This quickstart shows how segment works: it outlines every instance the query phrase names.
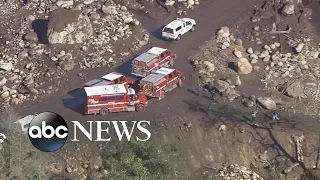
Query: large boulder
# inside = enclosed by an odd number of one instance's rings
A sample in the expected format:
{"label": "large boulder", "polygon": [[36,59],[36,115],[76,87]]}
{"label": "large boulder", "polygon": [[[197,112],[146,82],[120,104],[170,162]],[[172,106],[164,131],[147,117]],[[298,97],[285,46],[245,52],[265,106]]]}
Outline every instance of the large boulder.
{"label": "large boulder", "polygon": [[82,43],[88,39],[93,33],[93,28],[92,28],[90,20],[88,16],[81,14],[81,11],[76,10],[58,9],[54,11],[53,11],[51,15],[50,16],[47,28],[47,32],[48,42],[51,44],[71,44]]}
{"label": "large boulder", "polygon": [[295,5],[292,3],[289,3],[285,4],[282,10],[282,14],[286,16],[289,16],[294,14],[295,12]]}
{"label": "large boulder", "polygon": [[301,86],[300,82],[295,82],[287,86],[285,93],[287,96],[295,98],[299,98],[303,96],[304,92],[302,85]]}
{"label": "large boulder", "polygon": [[269,97],[261,97],[256,99],[258,100],[257,101],[263,108],[271,110],[275,110],[276,108],[276,102],[274,101]]}
{"label": "large boulder", "polygon": [[236,64],[237,72],[240,74],[247,74],[251,73],[253,68],[252,66],[246,58],[242,58],[238,59],[238,60]]}

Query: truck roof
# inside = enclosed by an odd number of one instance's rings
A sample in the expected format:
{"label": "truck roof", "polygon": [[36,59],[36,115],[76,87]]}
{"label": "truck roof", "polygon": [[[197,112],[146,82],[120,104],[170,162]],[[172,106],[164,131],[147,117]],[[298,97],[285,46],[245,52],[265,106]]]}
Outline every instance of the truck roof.
{"label": "truck roof", "polygon": [[165,26],[165,28],[175,29],[176,28],[180,25],[185,22],[186,21],[184,21],[181,19],[178,18],[174,20]]}
{"label": "truck roof", "polygon": [[173,72],[174,70],[175,72],[175,69],[167,68],[162,67],[162,68],[159,69],[154,73],[158,74],[167,75]]}
{"label": "truck roof", "polygon": [[147,62],[152,59],[158,56],[159,55],[148,53],[144,53],[135,58],[135,60],[143,62]]}
{"label": "truck roof", "polygon": [[147,51],[148,53],[153,54],[159,55],[165,51],[168,50],[163,48],[157,47],[153,47]]}
{"label": "truck roof", "polygon": [[103,76],[102,79],[112,81],[124,75],[122,75],[122,74],[114,72],[110,73],[106,75]]}
{"label": "truck roof", "polygon": [[98,86],[90,87],[84,87],[85,93],[86,91],[87,96],[101,95],[116,94],[120,94],[127,93],[127,90],[124,84],[117,84],[115,85]]}
{"label": "truck roof", "polygon": [[161,80],[161,79],[165,80],[163,77],[165,76],[161,74],[149,74],[149,75],[143,78],[142,81],[148,82],[155,83]]}

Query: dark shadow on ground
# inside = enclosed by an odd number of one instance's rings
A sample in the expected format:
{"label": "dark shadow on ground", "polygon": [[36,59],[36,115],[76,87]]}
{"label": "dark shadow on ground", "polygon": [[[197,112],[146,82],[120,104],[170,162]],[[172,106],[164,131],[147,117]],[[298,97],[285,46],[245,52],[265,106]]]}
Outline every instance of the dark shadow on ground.
{"label": "dark shadow on ground", "polygon": [[40,42],[44,44],[48,44],[47,30],[48,20],[46,19],[37,19],[32,22],[32,27],[37,35],[38,36],[39,42]]}
{"label": "dark shadow on ground", "polygon": [[69,98],[63,98],[62,100],[64,107],[65,107],[74,111],[82,115],[85,115],[85,107],[86,103],[85,96],[86,98],[85,92],[83,88],[78,88],[68,92],[68,95],[72,96]]}

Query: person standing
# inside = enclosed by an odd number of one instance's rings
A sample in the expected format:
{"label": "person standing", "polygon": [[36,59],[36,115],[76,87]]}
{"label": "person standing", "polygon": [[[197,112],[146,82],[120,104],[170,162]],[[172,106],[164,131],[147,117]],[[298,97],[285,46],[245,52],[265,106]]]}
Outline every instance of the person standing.
{"label": "person standing", "polygon": [[208,114],[209,116],[211,113],[212,106],[211,103],[209,103],[207,108]]}
{"label": "person standing", "polygon": [[254,110],[252,113],[252,121],[255,122],[257,114],[257,110]]}
{"label": "person standing", "polygon": [[272,117],[272,121],[276,121],[275,120],[279,121],[279,118],[277,113],[275,112],[274,112]]}
{"label": "person standing", "polygon": [[201,84],[200,82],[197,86],[197,96],[201,95],[200,94],[201,88]]}

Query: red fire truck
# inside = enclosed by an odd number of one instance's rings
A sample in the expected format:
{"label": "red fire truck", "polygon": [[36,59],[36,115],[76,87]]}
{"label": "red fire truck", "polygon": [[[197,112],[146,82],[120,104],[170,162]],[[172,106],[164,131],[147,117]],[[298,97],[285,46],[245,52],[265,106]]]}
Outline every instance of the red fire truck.
{"label": "red fire truck", "polygon": [[113,72],[104,76],[100,79],[94,79],[84,84],[86,85],[83,86],[87,87],[102,86],[116,84],[126,84],[130,86],[133,82],[132,79],[121,74],[119,73]]}
{"label": "red fire truck", "polygon": [[90,87],[84,87],[87,97],[86,104],[87,102],[86,109],[86,114],[95,114],[106,115],[110,112],[135,111],[140,112],[144,111],[147,105],[148,101],[146,96],[142,94],[136,94],[134,89],[128,87],[124,84],[117,84],[115,85],[98,86]]}
{"label": "red fire truck", "polygon": [[132,74],[141,77],[145,77],[155,71],[162,67],[172,67],[174,62],[175,57],[176,59],[176,54],[169,50],[163,48],[157,47],[156,47],[151,48],[151,49],[135,58],[132,62]]}
{"label": "red fire truck", "polygon": [[159,99],[163,98],[165,93],[170,91],[176,88],[177,87],[181,87],[182,85],[182,80],[183,74],[179,71],[175,69],[169,68],[160,68],[160,69],[153,73],[147,76],[140,80],[140,89],[142,93],[149,97],[158,97]]}

